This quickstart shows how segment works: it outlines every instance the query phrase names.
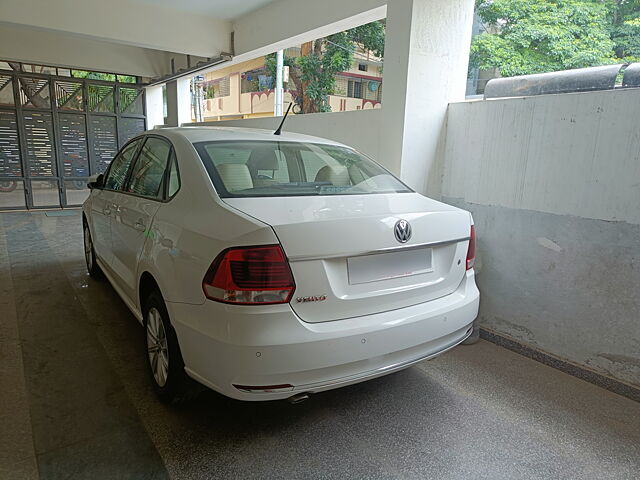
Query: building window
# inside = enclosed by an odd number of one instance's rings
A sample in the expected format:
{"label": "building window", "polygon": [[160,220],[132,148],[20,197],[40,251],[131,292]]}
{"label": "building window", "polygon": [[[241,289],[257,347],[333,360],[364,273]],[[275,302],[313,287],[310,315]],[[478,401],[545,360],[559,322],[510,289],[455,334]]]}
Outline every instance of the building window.
{"label": "building window", "polygon": [[348,89],[348,78],[343,76],[337,75],[335,78],[336,81],[333,93],[333,95],[342,96],[346,96]]}
{"label": "building window", "polygon": [[362,82],[358,80],[349,80],[348,83],[347,97],[358,98],[363,98],[362,95]]}
{"label": "building window", "polygon": [[358,70],[360,71],[367,72],[368,68],[368,65],[366,64],[359,64],[358,66]]}
{"label": "building window", "polygon": [[241,93],[247,93],[268,90],[273,88],[273,80],[272,76],[268,75],[268,70],[264,67],[245,72],[241,74]]}
{"label": "building window", "polygon": [[222,78],[211,81],[205,82],[203,89],[204,91],[204,99],[210,99],[229,96],[230,94],[230,78],[231,77],[227,76]]}

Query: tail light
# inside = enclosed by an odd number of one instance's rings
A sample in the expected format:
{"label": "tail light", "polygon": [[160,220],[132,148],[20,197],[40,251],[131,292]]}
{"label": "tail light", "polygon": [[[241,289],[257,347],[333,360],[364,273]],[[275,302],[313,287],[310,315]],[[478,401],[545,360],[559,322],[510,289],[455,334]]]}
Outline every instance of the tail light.
{"label": "tail light", "polygon": [[469,244],[467,253],[466,262],[466,270],[470,270],[474,267],[475,259],[476,236],[475,229],[474,225],[471,225]]}
{"label": "tail light", "polygon": [[288,303],[295,289],[292,273],[284,253],[280,245],[268,245],[270,246],[232,248],[225,250],[218,255],[209,269],[203,280],[203,289],[207,298],[224,303],[250,305]]}

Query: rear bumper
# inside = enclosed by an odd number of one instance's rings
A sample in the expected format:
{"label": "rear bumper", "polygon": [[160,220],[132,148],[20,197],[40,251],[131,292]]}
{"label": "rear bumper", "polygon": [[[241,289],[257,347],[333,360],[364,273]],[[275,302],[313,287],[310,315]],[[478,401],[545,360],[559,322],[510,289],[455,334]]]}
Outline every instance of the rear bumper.
{"label": "rear bumper", "polygon": [[[387,374],[440,354],[466,339],[478,312],[479,296],[472,271],[468,271],[455,293],[429,302],[378,314],[324,323],[306,323],[299,319],[288,305],[253,307],[232,306],[208,301],[201,305],[169,303],[168,308],[177,333],[187,371],[193,378],[227,396],[243,400],[270,400],[287,398],[297,393],[323,391],[359,382]],[[240,390],[233,385],[255,386],[290,384],[291,388],[259,393]]]}

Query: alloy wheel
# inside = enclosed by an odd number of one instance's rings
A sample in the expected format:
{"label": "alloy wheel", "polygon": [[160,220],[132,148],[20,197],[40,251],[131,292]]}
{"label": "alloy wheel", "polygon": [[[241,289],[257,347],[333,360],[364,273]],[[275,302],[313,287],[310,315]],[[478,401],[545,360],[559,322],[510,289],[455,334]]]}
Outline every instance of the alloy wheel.
{"label": "alloy wheel", "polygon": [[147,314],[146,328],[148,356],[154,378],[159,387],[163,387],[167,381],[169,366],[169,360],[167,338],[160,312],[153,306]]}
{"label": "alloy wheel", "polygon": [[93,255],[92,251],[93,249],[91,237],[89,229],[87,225],[85,225],[84,230],[84,251],[87,268],[90,273],[93,268]]}

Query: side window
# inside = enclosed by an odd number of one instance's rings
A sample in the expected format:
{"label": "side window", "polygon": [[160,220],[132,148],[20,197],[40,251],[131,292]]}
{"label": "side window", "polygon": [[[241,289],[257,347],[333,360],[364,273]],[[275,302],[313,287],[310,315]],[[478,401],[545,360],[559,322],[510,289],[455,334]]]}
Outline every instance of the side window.
{"label": "side window", "polygon": [[115,157],[111,164],[104,184],[104,188],[110,190],[120,190],[124,185],[130,165],[140,143],[141,139],[133,141],[125,146]]}
{"label": "side window", "polygon": [[173,197],[177,193],[180,188],[180,179],[178,167],[175,153],[173,153],[172,156],[170,169],[169,173],[168,194],[168,198]]}
{"label": "side window", "polygon": [[161,187],[171,151],[171,146],[169,142],[157,137],[148,137],[139,154],[136,162],[133,168],[127,191],[139,195],[154,198],[161,198],[162,194]]}

